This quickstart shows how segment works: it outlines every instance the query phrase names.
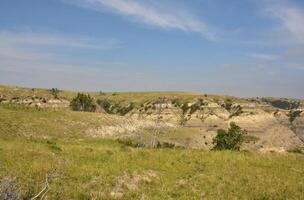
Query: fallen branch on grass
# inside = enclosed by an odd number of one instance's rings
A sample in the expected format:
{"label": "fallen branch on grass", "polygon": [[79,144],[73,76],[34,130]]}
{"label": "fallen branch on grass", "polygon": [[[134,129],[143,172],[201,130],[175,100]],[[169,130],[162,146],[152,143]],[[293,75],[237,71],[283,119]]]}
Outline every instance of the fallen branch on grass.
{"label": "fallen branch on grass", "polygon": [[46,176],[45,184],[42,190],[35,196],[31,198],[31,200],[35,200],[36,199],[40,196],[42,197],[40,198],[41,200],[44,199],[44,198],[50,189],[49,181],[53,176],[54,178],[54,174],[49,174],[49,172]]}

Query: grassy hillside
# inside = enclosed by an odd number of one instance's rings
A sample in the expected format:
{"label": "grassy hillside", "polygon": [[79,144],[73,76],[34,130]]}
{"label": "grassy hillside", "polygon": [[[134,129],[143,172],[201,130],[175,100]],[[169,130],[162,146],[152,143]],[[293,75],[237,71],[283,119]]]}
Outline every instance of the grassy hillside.
{"label": "grassy hillside", "polygon": [[[135,104],[139,104],[151,101],[155,101],[160,97],[165,97],[169,99],[178,98],[185,101],[190,101],[194,99],[199,97],[203,97],[206,99],[217,100],[226,98],[225,96],[209,95],[205,95],[200,93],[190,92],[110,92],[106,93],[102,92],[82,92],[89,94],[96,99],[102,99],[106,98],[112,101],[120,102],[122,103],[126,102],[127,103],[134,102]],[[20,99],[24,99],[33,97],[33,96],[51,99],[53,98],[51,91],[51,89],[27,88],[12,86],[0,85],[0,95],[5,95],[8,100],[15,97],[19,97]],[[71,91],[63,90],[59,92],[58,98],[62,99],[71,100],[76,96],[79,91]],[[242,99],[234,97],[228,97],[237,101],[242,101]]]}
{"label": "grassy hillside", "polygon": [[[188,98],[200,96],[202,94],[190,92],[110,92],[106,93],[102,92],[88,92],[82,91],[84,93],[88,93],[92,96],[97,97],[105,95],[106,96],[119,101],[120,100],[133,100],[137,101],[154,99],[159,97],[162,96],[166,96],[171,97],[175,96],[183,98]],[[36,95],[36,96],[47,97],[51,98],[52,96],[50,91],[51,89],[28,88],[18,87],[14,86],[0,85],[0,94],[4,94],[8,96],[9,97],[14,97],[27,98],[25,97]],[[60,90],[59,97],[60,97],[71,100],[77,93],[81,91],[76,91]]]}
{"label": "grassy hillside", "polygon": [[46,174],[52,174],[50,181],[50,189],[46,195],[46,199],[186,199],[213,199],[304,199],[304,156],[295,154],[255,154],[244,152],[232,152],[228,151],[212,152],[198,150],[133,148],[125,145],[114,140],[93,138],[86,134],[86,130],[91,127],[115,124],[121,119],[117,116],[108,116],[98,113],[85,113],[62,110],[43,109],[14,105],[0,105],[0,175],[2,186],[6,179],[14,187],[18,188],[22,198],[27,199],[34,196],[42,189]]}

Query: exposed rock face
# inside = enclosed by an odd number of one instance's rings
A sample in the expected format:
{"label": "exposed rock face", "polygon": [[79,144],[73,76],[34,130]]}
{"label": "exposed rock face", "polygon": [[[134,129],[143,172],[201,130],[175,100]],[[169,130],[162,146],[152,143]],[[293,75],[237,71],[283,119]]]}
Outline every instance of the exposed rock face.
{"label": "exposed rock face", "polygon": [[[174,97],[159,97],[154,99],[149,99],[144,102],[133,104],[132,100],[121,103],[121,98],[118,100],[113,97],[110,107],[110,113],[100,106],[99,112],[111,122],[111,126],[102,124],[98,127],[91,127],[85,132],[92,137],[133,137],[140,132],[144,132],[147,129],[162,129],[168,135],[166,141],[182,146],[191,148],[208,149],[212,148],[212,139],[217,133],[217,129],[227,129],[230,122],[234,122],[242,128],[247,130],[249,135],[256,139],[252,142],[244,145],[243,148],[248,150],[265,152],[270,151],[285,151],[292,148],[303,146],[304,138],[304,117],[303,106],[303,101],[285,99],[263,98],[249,99],[227,98],[229,97],[216,98],[204,96],[185,99]],[[12,89],[8,92],[0,94],[0,103],[8,103],[21,104],[46,108],[64,108],[69,107],[69,101],[62,99],[54,99],[48,91],[48,97],[42,93],[33,93],[29,97],[30,91],[23,92],[21,97]],[[18,93],[22,90],[18,88]]]}
{"label": "exposed rock face", "polygon": [[301,117],[297,117],[292,123],[291,128],[302,141],[304,142],[304,112],[303,114],[304,110],[301,115],[299,116]]}
{"label": "exposed rock face", "polygon": [[6,99],[4,95],[0,96],[0,103],[5,103],[20,104],[32,106],[37,106],[43,108],[64,108],[69,107],[70,102],[66,100],[58,99],[48,99],[43,97],[39,97],[35,96],[29,97],[22,99],[18,97],[14,97],[10,99]]}
{"label": "exposed rock face", "polygon": [[249,134],[260,139],[254,143],[251,143],[245,146],[251,150],[255,150],[264,151],[268,149],[274,149],[272,148],[280,149],[280,151],[287,150],[292,148],[296,146],[302,146],[303,144],[302,142],[291,129],[283,124],[279,123],[272,113],[268,113],[264,111],[260,110],[259,112],[253,115],[245,116],[240,116],[230,120],[236,122],[240,126],[248,131]]}
{"label": "exposed rock face", "polygon": [[[243,149],[254,151],[266,152],[271,151],[283,152],[290,149],[303,146],[304,128],[304,119],[303,114],[299,117],[298,117],[291,123],[288,115],[289,111],[283,110],[278,110],[272,107],[261,105],[255,105],[241,104],[242,112],[237,114],[236,116],[232,116],[227,110],[219,106],[214,105],[210,106],[203,106],[192,114],[186,112],[187,121],[183,127],[189,127],[198,130],[197,135],[191,136],[195,141],[192,142],[194,148],[210,148],[210,145],[205,146],[204,144],[206,141],[210,144],[210,137],[208,141],[208,136],[214,136],[219,128],[226,129],[228,128],[230,122],[234,122],[242,128],[247,130],[249,135],[255,137],[255,141],[244,145]],[[172,124],[176,127],[181,127],[179,122],[182,115],[182,111],[176,107],[168,106],[162,110],[162,119],[166,122]],[[129,115],[131,118],[145,120],[155,120],[157,116],[157,111],[148,110],[144,114],[136,111]]]}
{"label": "exposed rock face", "polygon": [[298,113],[300,113],[299,116],[294,116],[294,118],[291,118],[290,113],[295,111],[284,112],[284,111],[275,112],[274,115],[280,124],[285,125],[283,126],[287,127],[297,135],[299,139],[303,141],[304,143],[304,111],[302,110],[297,110]]}

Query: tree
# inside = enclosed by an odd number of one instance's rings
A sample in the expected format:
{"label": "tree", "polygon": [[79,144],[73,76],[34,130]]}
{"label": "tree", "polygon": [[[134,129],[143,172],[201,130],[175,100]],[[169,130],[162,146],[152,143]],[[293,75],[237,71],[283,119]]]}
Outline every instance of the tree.
{"label": "tree", "polygon": [[213,143],[214,145],[213,150],[236,150],[236,151],[240,150],[241,144],[244,142],[245,136],[247,133],[247,131],[243,129],[238,126],[233,122],[231,122],[228,131],[221,129],[218,130],[217,133],[216,137],[213,139]]}
{"label": "tree", "polygon": [[91,95],[81,94],[83,93],[78,93],[78,95],[71,101],[70,106],[74,111],[79,111],[94,112],[96,110],[96,106],[92,97],[89,96]]}

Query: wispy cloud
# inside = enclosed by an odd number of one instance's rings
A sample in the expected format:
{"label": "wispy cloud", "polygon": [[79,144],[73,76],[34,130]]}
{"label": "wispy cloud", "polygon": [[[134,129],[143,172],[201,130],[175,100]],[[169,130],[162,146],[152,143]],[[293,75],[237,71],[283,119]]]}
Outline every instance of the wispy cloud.
{"label": "wispy cloud", "polygon": [[280,57],[277,55],[271,54],[255,53],[251,53],[253,54],[248,54],[248,56],[256,59],[267,60],[271,61],[276,60]]}
{"label": "wispy cloud", "polygon": [[299,46],[297,47],[291,47],[287,48],[285,52],[284,51],[284,56],[289,59],[302,59],[304,62],[304,48],[303,46]]}
{"label": "wispy cloud", "polygon": [[22,46],[28,45],[58,47],[78,48],[97,49],[104,50],[116,48],[120,48],[121,44],[118,40],[112,39],[97,39],[85,37],[73,36],[69,35],[61,36],[63,35],[40,34],[29,32],[18,32],[0,31],[0,40],[2,44],[19,45],[24,45]]}
{"label": "wispy cloud", "polygon": [[292,64],[288,64],[288,67],[292,69],[303,70],[304,70],[304,64],[296,63],[290,63]]}
{"label": "wispy cloud", "polygon": [[[92,88],[96,89],[104,87],[114,89],[116,85],[125,86],[123,81],[131,81],[134,79],[134,86],[137,80],[145,79],[138,75],[136,70],[130,72],[133,66],[129,66],[123,63],[116,61],[110,62],[99,59],[98,53],[107,50],[115,50],[122,47],[120,42],[112,39],[99,39],[83,37],[64,35],[42,34],[25,32],[18,32],[0,31],[0,82],[10,84],[24,85],[36,87],[61,87],[71,89],[85,89]],[[129,73],[119,73],[123,69],[128,68]],[[87,57],[91,52],[97,56],[91,56]]]}
{"label": "wispy cloud", "polygon": [[304,43],[304,8],[297,5],[292,4],[288,1],[285,1],[280,0],[276,1],[271,1],[271,5],[268,5],[267,10],[271,15],[279,20],[280,20],[282,27],[284,30],[292,34],[295,38],[296,39],[301,42]]}
{"label": "wispy cloud", "polygon": [[167,29],[173,29],[185,32],[193,32],[198,33],[208,40],[215,40],[215,35],[210,29],[208,25],[200,19],[191,15],[190,13],[184,10],[174,9],[172,12],[172,9],[164,9],[165,6],[155,6],[155,2],[151,3],[151,1],[139,0],[80,0],[74,1],[68,0],[64,0],[65,2],[76,3],[84,7],[92,9],[99,11],[103,11],[108,10],[115,13],[126,17],[137,22],[162,28]]}
{"label": "wispy cloud", "polygon": [[247,69],[258,70],[263,69],[266,67],[262,64],[243,64],[235,63],[237,64],[226,63],[228,64],[223,64],[221,67],[229,69]]}
{"label": "wispy cloud", "polygon": [[120,42],[116,40],[112,39],[89,39],[85,37],[67,36],[63,36],[47,34],[40,34],[28,32],[18,32],[0,31],[0,58],[3,59],[35,60],[47,60],[56,57],[56,52],[59,48],[61,52],[68,49],[79,50],[83,49],[86,50],[92,49],[95,50],[107,50],[121,48],[122,46]]}

